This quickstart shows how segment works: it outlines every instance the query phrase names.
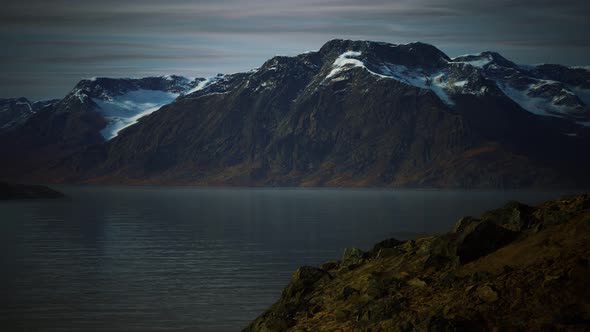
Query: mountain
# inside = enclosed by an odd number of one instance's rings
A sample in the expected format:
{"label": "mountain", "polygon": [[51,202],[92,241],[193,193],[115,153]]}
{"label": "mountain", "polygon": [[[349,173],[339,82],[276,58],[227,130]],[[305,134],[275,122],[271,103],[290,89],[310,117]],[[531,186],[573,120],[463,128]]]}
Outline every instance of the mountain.
{"label": "mountain", "polygon": [[[119,130],[134,123],[142,116],[156,110],[161,106],[170,102],[180,95],[188,92],[197,87],[204,79],[189,79],[177,76],[163,76],[131,79],[95,78],[81,81],[61,100],[44,101],[32,103],[24,98],[0,100],[0,107],[6,103],[7,114],[12,114],[10,119],[0,122],[13,130],[0,131],[0,153],[3,157],[3,164],[0,168],[3,177],[9,180],[21,176],[23,181],[30,181],[33,172],[43,172],[54,164],[90,147],[102,144],[118,134]],[[42,175],[41,180],[48,181],[53,180]]]}
{"label": "mountain", "polygon": [[484,213],[480,218],[465,217],[458,220],[453,230],[446,234],[401,241],[390,239],[380,242],[367,252],[354,248],[346,248],[341,260],[328,261],[319,267],[306,266],[298,268],[278,300],[243,331],[553,331],[587,331],[590,324],[590,310],[587,299],[590,295],[587,277],[590,273],[590,265],[587,254],[590,249],[590,195],[578,195],[544,203],[535,207],[513,202],[501,208]]}
{"label": "mountain", "polygon": [[91,110],[100,114],[106,121],[106,125],[101,131],[101,135],[107,140],[115,137],[120,130],[135,123],[140,118],[171,102],[182,94],[188,93],[206,79],[189,80],[188,78],[172,75],[160,77],[150,77],[138,79],[127,79],[95,78],[81,81],[64,99],[58,107],[64,111],[79,110]]}
{"label": "mountain", "polygon": [[[160,78],[158,88],[135,81],[131,89],[126,81],[102,79],[83,81],[48,114],[95,117],[82,121],[93,135],[59,158],[53,158],[50,167],[37,168],[26,175],[44,181],[102,183],[229,185],[468,187],[504,188],[521,187],[575,187],[588,185],[590,157],[579,151],[587,151],[590,144],[590,110],[587,105],[590,88],[590,73],[585,69],[553,65],[519,66],[492,51],[451,58],[433,46],[421,43],[397,44],[363,41],[331,40],[318,51],[290,57],[277,56],[252,71],[192,81]],[[128,102],[139,106],[128,112]]]}
{"label": "mountain", "polygon": [[475,55],[459,56],[452,61],[462,64],[467,64],[480,68],[480,73],[488,79],[493,80],[503,93],[517,103],[524,109],[532,113],[546,116],[551,115],[561,117],[570,118],[585,124],[590,124],[590,108],[586,105],[590,105],[590,82],[588,69],[579,68],[571,68],[558,65],[518,66],[494,52],[485,52]]}
{"label": "mountain", "polygon": [[59,101],[60,100],[47,100],[32,102],[22,96],[21,98],[10,98],[0,99],[0,132],[10,130],[23,124],[32,116],[41,109]]}
{"label": "mountain", "polygon": [[56,112],[82,112],[91,111],[99,114],[106,122],[100,132],[106,141],[115,137],[120,130],[135,123],[137,119],[154,111],[162,106],[171,102],[179,96],[192,90],[204,79],[189,80],[188,78],[171,75],[172,76],[152,77],[132,79],[94,78],[80,81],[73,90],[69,92],[66,96],[56,107]]}

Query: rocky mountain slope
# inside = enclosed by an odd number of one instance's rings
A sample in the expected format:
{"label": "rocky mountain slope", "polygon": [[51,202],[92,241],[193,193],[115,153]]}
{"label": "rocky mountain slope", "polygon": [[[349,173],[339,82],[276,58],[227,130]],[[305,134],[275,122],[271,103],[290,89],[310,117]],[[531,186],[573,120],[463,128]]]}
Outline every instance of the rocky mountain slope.
{"label": "rocky mountain slope", "polygon": [[32,102],[25,98],[10,98],[0,99],[0,132],[6,131],[17,128],[23,124],[38,111],[59,101],[60,100],[47,100]]}
{"label": "rocky mountain slope", "polygon": [[342,260],[326,262],[320,268],[305,266],[297,270],[278,301],[247,327],[245,331],[514,331],[590,331],[590,283],[588,279],[590,272],[590,195],[579,195],[552,201],[533,207],[513,202],[502,208],[485,213],[479,218],[465,217],[459,220],[453,230],[446,234],[407,241],[387,240],[377,244],[372,250],[365,252],[353,248],[345,250]]}
{"label": "rocky mountain slope", "polygon": [[[204,79],[191,80],[177,76],[165,76],[133,79],[94,78],[80,81],[63,99],[37,102],[33,103],[24,98],[0,100],[0,109],[4,104],[4,111],[0,111],[0,153],[3,162],[0,168],[2,176],[8,180],[19,178],[24,181],[32,181],[31,172],[45,173],[47,168],[87,148],[103,144],[116,135],[122,128],[134,124],[140,117],[156,110],[161,106],[170,102],[180,95],[188,92],[197,87]],[[52,178],[46,174],[38,179],[52,183]]]}
{"label": "rocky mountain slope", "polygon": [[138,79],[126,79],[94,78],[82,81],[64,98],[59,107],[64,110],[78,110],[93,111],[99,113],[106,121],[106,125],[101,131],[102,136],[107,140],[115,137],[120,130],[135,123],[138,119],[155,111],[164,105],[168,104],[181,95],[187,93],[196,88],[205,79],[197,79],[193,80],[183,77],[171,75],[160,77],[150,77]]}
{"label": "rocky mountain slope", "polygon": [[[35,168],[31,166],[26,176],[45,181],[70,182],[155,184],[335,186],[492,187],[572,187],[590,185],[590,157],[582,153],[590,148],[590,110],[587,105],[590,88],[590,71],[556,65],[519,66],[493,52],[451,58],[430,44],[414,43],[400,45],[366,41],[332,40],[319,50],[292,57],[274,57],[257,69],[248,72],[191,81],[184,79],[160,80],[158,84],[166,84],[164,95],[144,94],[145,86],[128,89],[125,82],[100,80],[83,81],[47,116],[51,118],[58,114],[75,118],[76,127],[58,126],[60,140],[64,134],[75,143],[62,148],[68,151]],[[37,117],[26,122],[35,123],[34,130],[43,132],[52,120]],[[25,130],[10,139],[20,141],[34,134]],[[32,162],[38,157],[28,147],[20,148]],[[129,115],[128,101],[137,106]],[[107,94],[100,88],[109,85]],[[0,145],[0,154],[8,155]]]}

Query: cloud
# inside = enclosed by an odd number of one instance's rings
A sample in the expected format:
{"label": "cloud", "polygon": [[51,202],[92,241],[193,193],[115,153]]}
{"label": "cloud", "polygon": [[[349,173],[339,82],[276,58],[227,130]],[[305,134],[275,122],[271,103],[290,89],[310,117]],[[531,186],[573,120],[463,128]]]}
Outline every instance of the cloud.
{"label": "cloud", "polygon": [[[14,77],[33,72],[45,73],[47,78],[58,70],[68,70],[74,73],[89,73],[93,76],[105,76],[116,68],[126,67],[134,76],[167,70],[194,68],[208,73],[244,70],[260,64],[273,54],[291,54],[318,48],[327,40],[333,38],[369,39],[396,42],[422,41],[431,43],[449,53],[463,53],[485,49],[494,49],[519,62],[543,62],[556,61],[575,65],[590,58],[590,34],[585,33],[589,29],[590,1],[508,0],[485,1],[469,0],[215,0],[103,0],[99,1],[81,0],[5,0],[0,15],[0,70]],[[22,89],[28,95],[36,93],[28,86]],[[0,83],[0,91],[5,91],[9,83]],[[70,87],[61,83],[64,91]]]}

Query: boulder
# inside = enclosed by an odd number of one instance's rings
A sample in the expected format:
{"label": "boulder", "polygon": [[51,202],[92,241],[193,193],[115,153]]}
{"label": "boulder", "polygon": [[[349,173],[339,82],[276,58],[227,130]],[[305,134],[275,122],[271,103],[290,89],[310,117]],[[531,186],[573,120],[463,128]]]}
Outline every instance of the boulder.
{"label": "boulder", "polygon": [[377,243],[367,254],[370,257],[388,257],[395,254],[404,252],[397,247],[404,243],[405,242],[392,238],[385,240]]}
{"label": "boulder", "polygon": [[363,262],[364,258],[363,252],[360,249],[356,248],[346,248],[344,251],[342,258],[342,264],[348,266],[353,265],[357,265]]}
{"label": "boulder", "polygon": [[473,226],[475,226],[481,220],[473,217],[467,216],[461,218],[456,222],[454,227],[452,231],[452,233],[461,233],[465,232],[466,228]]}
{"label": "boulder", "polygon": [[475,292],[476,296],[481,300],[487,303],[493,303],[497,301],[499,297],[497,291],[489,284],[484,284],[484,285],[477,287],[476,291]]}
{"label": "boulder", "polygon": [[407,282],[408,284],[408,285],[416,287],[424,287],[428,284],[426,282],[418,278],[413,278]]}
{"label": "boulder", "polygon": [[499,209],[489,211],[482,215],[482,220],[486,221],[490,221],[506,229],[516,232],[520,232],[531,227],[535,222],[531,215],[532,208],[527,205],[517,202],[509,202],[503,207]]}
{"label": "boulder", "polygon": [[336,260],[331,260],[324,263],[320,266],[321,269],[326,271],[331,270],[337,269],[341,263]]}
{"label": "boulder", "polygon": [[457,244],[456,253],[459,259],[460,263],[464,264],[472,261],[493,252],[502,247],[508,244],[517,238],[518,233],[500,226],[493,222],[489,221],[482,221],[475,226],[472,231],[462,235]]}
{"label": "boulder", "polygon": [[330,279],[330,275],[325,271],[321,269],[309,266],[304,266],[297,269],[294,274],[290,282],[283,292],[283,297],[288,298],[292,298],[301,293],[309,291],[318,282]]}
{"label": "boulder", "polygon": [[425,261],[425,267],[430,267],[441,268],[448,264],[464,264],[491,253],[515,240],[519,236],[520,232],[503,227],[498,220],[493,221],[489,219],[484,219],[480,220],[472,217],[465,217],[458,220],[452,232],[447,234],[436,237],[430,242],[426,252],[428,257]]}

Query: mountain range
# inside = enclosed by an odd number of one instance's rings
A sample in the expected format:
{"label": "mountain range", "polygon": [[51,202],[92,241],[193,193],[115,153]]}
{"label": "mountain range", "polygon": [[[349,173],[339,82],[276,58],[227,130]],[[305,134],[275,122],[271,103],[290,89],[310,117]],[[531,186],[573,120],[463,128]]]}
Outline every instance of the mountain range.
{"label": "mountain range", "polygon": [[318,50],[290,57],[277,55],[258,68],[247,72],[194,79],[172,76],[125,79],[98,78],[83,80],[63,99],[32,103],[24,98],[0,99],[0,178],[30,182],[67,183],[271,186],[416,187],[472,188],[528,188],[585,187],[589,185],[590,109],[590,73],[589,68],[557,65],[519,65],[492,51],[451,58],[435,47],[424,43],[394,44],[367,41],[331,40]]}

